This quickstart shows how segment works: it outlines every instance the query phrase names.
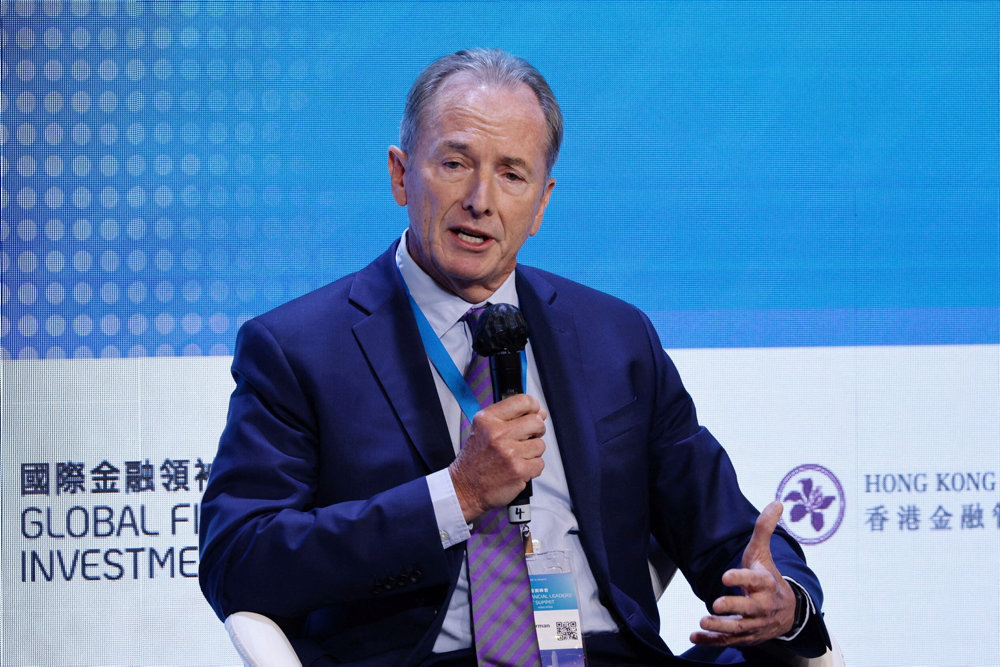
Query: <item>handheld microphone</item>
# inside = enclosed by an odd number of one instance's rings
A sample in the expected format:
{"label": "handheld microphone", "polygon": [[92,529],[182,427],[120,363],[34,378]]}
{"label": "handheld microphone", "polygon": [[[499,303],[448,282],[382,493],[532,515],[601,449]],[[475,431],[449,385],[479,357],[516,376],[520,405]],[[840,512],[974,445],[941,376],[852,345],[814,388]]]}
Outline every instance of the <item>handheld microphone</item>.
{"label": "handheld microphone", "polygon": [[[522,376],[521,353],[527,343],[528,333],[526,321],[518,308],[509,304],[500,303],[488,305],[480,317],[472,339],[475,353],[490,360],[494,403],[524,392],[524,380]],[[520,524],[530,521],[530,498],[532,494],[532,485],[530,479],[524,488],[508,506],[508,518],[510,523]]]}

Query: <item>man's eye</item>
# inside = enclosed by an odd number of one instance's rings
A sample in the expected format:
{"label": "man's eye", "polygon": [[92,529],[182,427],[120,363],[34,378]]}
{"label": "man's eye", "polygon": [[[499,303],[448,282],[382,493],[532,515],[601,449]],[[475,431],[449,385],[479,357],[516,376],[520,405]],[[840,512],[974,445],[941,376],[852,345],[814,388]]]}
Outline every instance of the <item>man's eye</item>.
{"label": "man's eye", "polygon": [[523,180],[520,175],[512,172],[507,172],[504,176],[506,180],[514,182],[521,181]]}
{"label": "man's eye", "polygon": [[445,161],[443,164],[444,167],[449,170],[454,170],[460,168],[460,163],[457,161]]}

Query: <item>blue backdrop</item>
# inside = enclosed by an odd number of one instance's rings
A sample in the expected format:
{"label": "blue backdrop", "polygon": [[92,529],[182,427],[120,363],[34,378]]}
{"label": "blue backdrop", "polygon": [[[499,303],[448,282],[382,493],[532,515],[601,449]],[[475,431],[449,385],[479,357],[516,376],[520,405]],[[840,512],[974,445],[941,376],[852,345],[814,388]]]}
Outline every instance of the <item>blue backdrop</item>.
{"label": "blue backdrop", "polygon": [[436,56],[469,45],[500,46],[531,60],[549,79],[566,113],[566,141],[554,174],[558,183],[541,233],[527,244],[521,259],[623,297],[649,312],[667,347],[965,343],[1000,343],[1000,10],[995,2],[902,3],[392,2],[21,2],[5,3],[2,44],[2,224],[0,347],[5,358],[230,354],[241,321],[364,265],[401,233],[407,218],[391,199],[385,165],[387,145],[396,142],[404,95],[417,72]]}

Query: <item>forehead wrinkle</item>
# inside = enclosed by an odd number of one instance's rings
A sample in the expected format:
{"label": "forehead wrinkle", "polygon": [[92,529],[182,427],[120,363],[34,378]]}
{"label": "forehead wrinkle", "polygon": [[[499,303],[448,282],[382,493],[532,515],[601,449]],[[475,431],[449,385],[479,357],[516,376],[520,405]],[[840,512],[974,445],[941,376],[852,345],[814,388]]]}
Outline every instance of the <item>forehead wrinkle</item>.
{"label": "forehead wrinkle", "polygon": [[[533,93],[524,83],[516,86],[496,85],[479,81],[472,81],[470,86],[464,72],[451,75],[437,92],[424,120],[427,128],[452,125],[452,133],[478,135],[482,133],[499,137],[505,134],[503,127],[511,121],[532,124],[535,120],[542,124],[542,136],[538,139],[544,142],[544,114]],[[527,108],[508,108],[502,104],[496,108],[497,96],[506,96],[512,93],[518,95],[522,93],[530,94],[530,103]],[[536,171],[529,160],[523,157],[501,153],[496,163],[525,170],[532,174]],[[441,139],[437,146],[467,154],[473,151],[473,143],[453,137]],[[484,102],[484,97],[492,99]]]}

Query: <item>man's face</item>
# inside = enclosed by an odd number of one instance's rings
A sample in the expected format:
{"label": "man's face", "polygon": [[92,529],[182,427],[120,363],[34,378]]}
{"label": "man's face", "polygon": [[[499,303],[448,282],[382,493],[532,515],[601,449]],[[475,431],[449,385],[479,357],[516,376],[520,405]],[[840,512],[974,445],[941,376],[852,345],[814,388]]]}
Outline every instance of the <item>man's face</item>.
{"label": "man's face", "polygon": [[537,233],[555,181],[548,177],[546,168],[547,130],[543,112],[532,90],[523,83],[514,88],[483,84],[468,74],[459,72],[446,79],[425,111],[414,146],[408,155],[396,146],[389,149],[389,167],[394,197],[398,204],[407,206],[409,219],[408,250],[419,266],[445,288],[473,304],[487,299],[514,270],[517,253],[528,237]]}

